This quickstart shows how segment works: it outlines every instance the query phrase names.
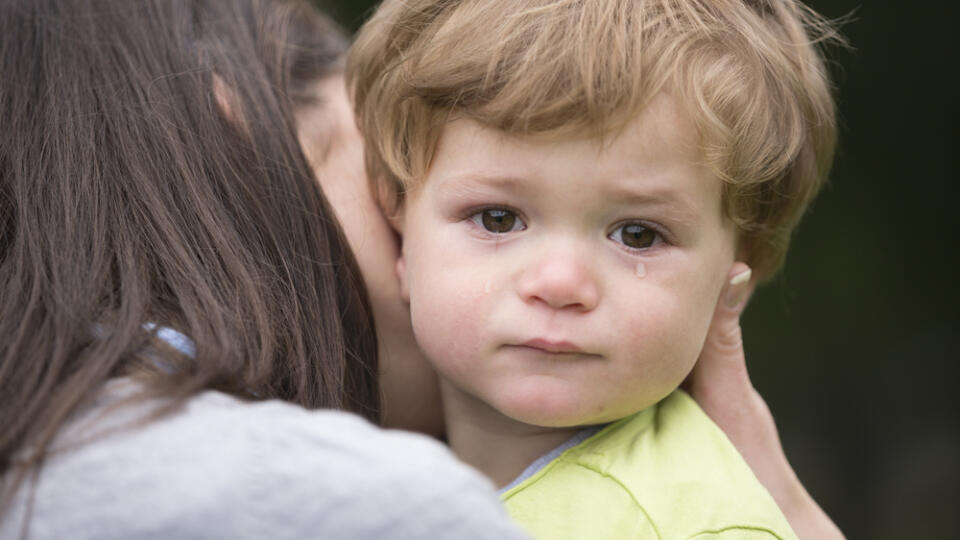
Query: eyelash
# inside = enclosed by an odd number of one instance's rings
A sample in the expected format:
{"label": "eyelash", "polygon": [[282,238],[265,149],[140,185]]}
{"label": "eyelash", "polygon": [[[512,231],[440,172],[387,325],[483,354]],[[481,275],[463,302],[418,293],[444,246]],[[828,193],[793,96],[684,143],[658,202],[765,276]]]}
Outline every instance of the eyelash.
{"label": "eyelash", "polygon": [[[526,229],[527,225],[518,212],[506,207],[500,206],[489,206],[487,207],[475,208],[468,211],[464,217],[474,223],[483,233],[495,236],[502,236],[514,232],[518,232]],[[520,228],[511,227],[510,230],[499,232],[488,229],[483,222],[484,213],[495,211],[503,212],[515,219]]]}
{"label": "eyelash", "polygon": [[[621,246],[621,248],[629,252],[634,253],[643,252],[652,249],[661,244],[668,243],[666,235],[663,232],[657,225],[645,221],[635,220],[629,220],[617,224],[607,236],[609,238]],[[652,232],[654,236],[649,246],[639,247],[630,246],[623,239],[623,232],[627,227],[635,225],[641,227],[646,231]],[[619,235],[615,233],[621,231]],[[619,236],[619,239],[615,237]]]}

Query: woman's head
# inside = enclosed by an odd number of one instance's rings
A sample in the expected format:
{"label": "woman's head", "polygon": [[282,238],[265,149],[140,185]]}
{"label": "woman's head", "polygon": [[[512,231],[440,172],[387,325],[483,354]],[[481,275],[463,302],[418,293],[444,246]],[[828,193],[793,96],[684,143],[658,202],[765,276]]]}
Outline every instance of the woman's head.
{"label": "woman's head", "polygon": [[414,338],[408,306],[401,299],[398,280],[394,269],[399,252],[398,238],[383,216],[370,191],[363,162],[363,142],[356,126],[344,83],[342,59],[347,47],[347,39],[334,29],[327,18],[301,4],[287,4],[287,9],[298,9],[297,16],[284,25],[274,25],[274,31],[283,33],[280,41],[293,45],[288,62],[292,66],[288,85],[291,90],[298,138],[353,249],[368,289],[379,340],[379,363],[382,400],[382,421],[385,426],[408,429],[438,435],[442,433],[443,423],[436,377]]}
{"label": "woman's head", "polygon": [[[151,391],[181,398],[206,387],[262,399],[279,398],[306,406],[344,408],[377,418],[376,347],[366,297],[353,259],[297,141],[291,105],[304,98],[294,80],[302,80],[299,43],[286,40],[306,7],[293,1],[143,0],[134,4],[76,0],[8,0],[0,6],[0,123],[8,135],[0,140],[0,388],[0,474],[10,469],[14,455],[27,446],[43,449],[64,419],[108,377],[127,374],[140,377]],[[195,358],[186,357],[154,338],[153,325],[174,327],[195,341]],[[336,71],[344,42],[332,29],[329,47],[317,46],[311,69]],[[36,462],[39,454],[24,457],[28,464]]]}
{"label": "woman's head", "polygon": [[444,430],[436,376],[419,347],[413,335],[409,309],[401,297],[395,268],[399,252],[399,239],[381,212],[370,191],[363,161],[363,142],[355,124],[342,74],[335,74],[313,81],[311,86],[320,101],[296,107],[296,118],[299,137],[306,153],[353,249],[368,289],[379,340],[379,362],[383,425],[438,435]]}

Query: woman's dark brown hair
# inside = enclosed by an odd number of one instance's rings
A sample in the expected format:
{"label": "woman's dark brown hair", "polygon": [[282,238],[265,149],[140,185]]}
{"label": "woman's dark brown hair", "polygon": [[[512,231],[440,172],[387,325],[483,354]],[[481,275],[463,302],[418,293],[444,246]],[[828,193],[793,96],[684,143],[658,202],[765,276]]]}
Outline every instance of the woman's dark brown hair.
{"label": "woman's dark brown hair", "polygon": [[[365,292],[353,258],[296,139],[292,107],[304,99],[301,83],[338,69],[345,42],[333,26],[303,3],[273,0],[3,0],[0,9],[0,235],[0,473],[6,480],[0,513],[28,470],[37,468],[58,428],[112,377],[128,375],[144,382],[145,395],[170,397],[175,405],[202,389],[216,389],[249,399],[280,399],[307,407],[347,409],[377,419],[376,344]],[[194,341],[192,358],[167,345],[154,334],[160,326],[176,329]]]}

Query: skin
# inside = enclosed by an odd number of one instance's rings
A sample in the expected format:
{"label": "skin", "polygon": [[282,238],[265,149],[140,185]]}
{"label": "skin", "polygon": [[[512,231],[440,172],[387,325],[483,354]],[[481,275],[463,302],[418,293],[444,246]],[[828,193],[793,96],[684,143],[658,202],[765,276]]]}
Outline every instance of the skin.
{"label": "skin", "polygon": [[[380,341],[380,359],[386,426],[404,428],[436,436],[444,434],[438,379],[414,340],[409,308],[402,297],[396,271],[400,250],[400,238],[374,202],[363,170],[362,145],[351,115],[342,77],[336,76],[318,82],[317,89],[322,99],[320,105],[297,111],[301,142],[356,254],[370,293]],[[728,279],[748,269],[743,263],[734,263],[730,268],[720,297],[727,301],[717,303],[701,355],[683,385],[705,411],[725,432],[775,499],[800,538],[841,539],[845,537],[806,491],[792,470],[783,451],[772,415],[750,381],[743,352],[739,318],[756,283],[748,281],[732,286]]]}
{"label": "skin", "polygon": [[364,169],[363,142],[355,124],[342,77],[334,76],[318,81],[316,90],[322,98],[318,104],[297,110],[299,139],[358,261],[369,293],[377,329],[384,426],[416,431],[437,437],[442,435],[444,430],[438,382],[435,374],[416,343],[412,330],[409,309],[401,299],[398,281],[394,271],[399,251],[399,242],[396,234],[384,218],[371,194]]}
{"label": "skin", "polygon": [[[546,140],[515,137],[461,118],[446,125],[426,180],[409,192],[403,216],[402,289],[410,303],[414,333],[439,374],[451,447],[465,460],[488,474],[499,485],[506,485],[534,459],[568,438],[582,426],[610,422],[653,405],[682,384],[700,353],[736,248],[734,228],[721,209],[722,184],[700,162],[695,128],[668,94],[660,94],[619,135],[602,143],[597,139]],[[502,215],[510,227],[483,223]]]}

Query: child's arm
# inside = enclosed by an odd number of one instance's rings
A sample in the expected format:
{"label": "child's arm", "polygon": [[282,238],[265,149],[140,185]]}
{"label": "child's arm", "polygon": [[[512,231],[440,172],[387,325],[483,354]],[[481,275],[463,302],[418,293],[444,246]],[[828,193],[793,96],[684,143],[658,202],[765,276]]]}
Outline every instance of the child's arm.
{"label": "child's arm", "polygon": [[725,433],[739,451],[760,481],[769,491],[800,539],[844,539],[843,534],[803,487],[785,456],[773,417],[765,402],[752,385],[746,366],[739,318],[755,284],[748,279],[733,285],[729,280],[750,270],[744,263],[734,263],[728,276],[728,283],[721,295],[702,354],[684,386],[711,418]]}

